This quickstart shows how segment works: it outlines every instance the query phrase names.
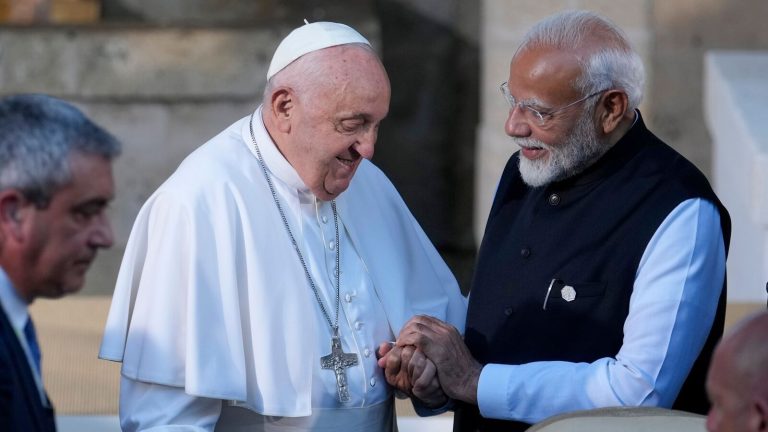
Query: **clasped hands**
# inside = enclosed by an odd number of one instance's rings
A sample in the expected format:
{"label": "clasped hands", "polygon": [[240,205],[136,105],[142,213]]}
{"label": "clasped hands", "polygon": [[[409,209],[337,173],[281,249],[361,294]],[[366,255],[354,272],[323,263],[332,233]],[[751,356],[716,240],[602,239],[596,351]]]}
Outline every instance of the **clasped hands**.
{"label": "clasped hands", "polygon": [[394,345],[385,342],[380,345],[378,365],[384,369],[384,374],[388,383],[398,390],[421,401],[426,407],[435,408],[445,405],[449,399],[461,400],[473,404],[477,404],[477,385],[482,367],[472,356],[464,343],[461,335],[455,327],[436,318],[423,315],[417,315],[410,319],[402,329]]}

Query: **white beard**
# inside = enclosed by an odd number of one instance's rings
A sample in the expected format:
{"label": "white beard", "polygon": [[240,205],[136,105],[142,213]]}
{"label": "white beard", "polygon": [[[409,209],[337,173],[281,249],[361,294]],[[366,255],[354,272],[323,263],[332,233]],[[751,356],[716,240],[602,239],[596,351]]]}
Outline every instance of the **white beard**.
{"label": "white beard", "polygon": [[512,138],[513,142],[521,147],[539,147],[545,149],[547,153],[546,157],[533,160],[528,159],[521,154],[519,158],[519,171],[524,182],[531,187],[539,187],[577,174],[592,164],[608,150],[608,146],[599,140],[596,130],[591,120],[590,110],[585,110],[585,114],[580,118],[566,140],[558,145],[552,146],[532,138]]}

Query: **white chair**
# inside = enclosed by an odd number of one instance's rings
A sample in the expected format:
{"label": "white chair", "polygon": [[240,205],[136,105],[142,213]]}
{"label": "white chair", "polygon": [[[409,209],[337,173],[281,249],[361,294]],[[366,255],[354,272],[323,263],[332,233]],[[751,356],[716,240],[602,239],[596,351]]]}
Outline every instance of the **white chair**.
{"label": "white chair", "polygon": [[674,410],[660,408],[638,407],[615,407],[571,412],[551,417],[530,427],[526,432],[705,432],[706,416]]}

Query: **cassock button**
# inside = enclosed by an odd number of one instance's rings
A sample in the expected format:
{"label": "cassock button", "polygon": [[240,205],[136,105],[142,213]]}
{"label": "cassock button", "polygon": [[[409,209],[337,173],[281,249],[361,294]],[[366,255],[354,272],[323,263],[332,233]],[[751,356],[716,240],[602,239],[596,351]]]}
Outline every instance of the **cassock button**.
{"label": "cassock button", "polygon": [[554,193],[549,196],[548,201],[551,206],[556,206],[560,204],[561,199],[559,195],[555,193]]}
{"label": "cassock button", "polygon": [[520,253],[523,258],[527,258],[530,256],[531,252],[529,248],[525,247],[521,249]]}

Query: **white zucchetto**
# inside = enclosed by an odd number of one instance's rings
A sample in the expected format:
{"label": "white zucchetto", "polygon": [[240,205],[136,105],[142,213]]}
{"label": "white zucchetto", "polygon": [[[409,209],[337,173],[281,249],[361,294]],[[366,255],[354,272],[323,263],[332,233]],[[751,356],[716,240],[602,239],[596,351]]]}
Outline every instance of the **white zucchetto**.
{"label": "white zucchetto", "polygon": [[278,46],[274,54],[267,73],[268,80],[295,60],[308,53],[330,47],[341,45],[357,43],[365,44],[370,46],[370,42],[354,29],[346,25],[332,22],[314,22],[302,26],[292,31]]}

